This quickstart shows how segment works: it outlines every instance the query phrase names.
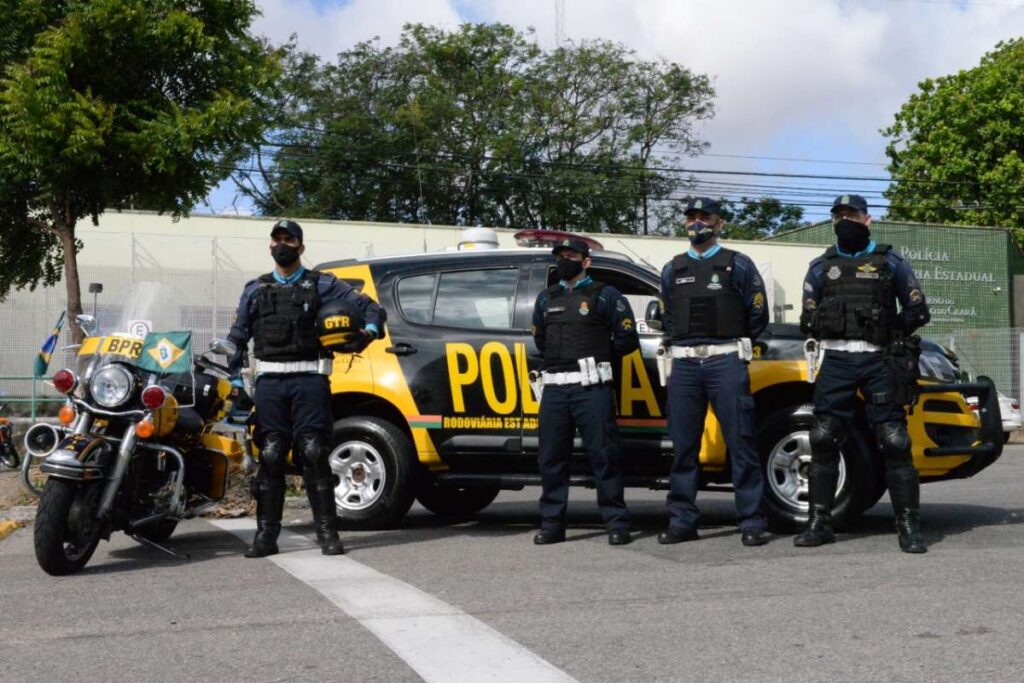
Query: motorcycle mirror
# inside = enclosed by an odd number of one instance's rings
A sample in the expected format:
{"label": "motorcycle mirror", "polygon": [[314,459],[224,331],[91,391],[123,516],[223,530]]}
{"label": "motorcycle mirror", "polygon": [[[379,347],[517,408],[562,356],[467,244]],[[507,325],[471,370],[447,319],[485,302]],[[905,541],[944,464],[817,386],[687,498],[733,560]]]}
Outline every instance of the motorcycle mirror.
{"label": "motorcycle mirror", "polygon": [[96,332],[97,326],[97,322],[95,316],[87,314],[80,314],[75,317],[75,322],[82,330],[86,336],[91,336]]}
{"label": "motorcycle mirror", "polygon": [[228,356],[234,356],[237,352],[237,347],[234,342],[232,342],[226,339],[216,338],[210,342],[210,351],[217,354]]}

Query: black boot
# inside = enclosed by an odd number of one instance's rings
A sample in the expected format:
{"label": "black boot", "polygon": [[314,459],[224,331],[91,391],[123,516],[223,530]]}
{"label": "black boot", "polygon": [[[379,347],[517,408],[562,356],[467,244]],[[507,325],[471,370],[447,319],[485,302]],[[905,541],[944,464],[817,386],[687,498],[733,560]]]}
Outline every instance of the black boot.
{"label": "black boot", "polygon": [[332,475],[332,478],[305,479],[306,489],[314,519],[317,542],[321,547],[323,555],[339,555],[344,554],[344,547],[338,536],[337,529],[337,517],[334,493],[336,482]]}
{"label": "black boot", "polygon": [[895,523],[900,547],[903,552],[916,554],[927,552],[927,547],[920,531],[920,514],[919,507],[920,489],[917,471],[910,466],[886,472],[886,478],[896,519]]}
{"label": "black boot", "polygon": [[835,538],[832,526],[831,512],[834,502],[838,472],[836,468],[819,465],[812,463],[810,467],[809,480],[809,514],[808,523],[804,530],[794,538],[794,547],[815,547],[835,542]]}
{"label": "black boot", "polygon": [[252,545],[247,548],[244,554],[249,558],[259,558],[273,555],[279,552],[277,541],[280,532],[284,497],[284,487],[283,482],[270,482],[264,481],[256,484],[253,488],[257,503],[257,530]]}

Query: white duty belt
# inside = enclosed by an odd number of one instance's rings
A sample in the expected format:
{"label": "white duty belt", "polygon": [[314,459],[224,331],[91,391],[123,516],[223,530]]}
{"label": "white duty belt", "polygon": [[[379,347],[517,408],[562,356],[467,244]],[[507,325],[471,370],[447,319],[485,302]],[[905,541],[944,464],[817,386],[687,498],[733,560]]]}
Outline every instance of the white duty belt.
{"label": "white duty belt", "polygon": [[332,359],[325,358],[317,360],[282,362],[255,360],[255,371],[256,375],[267,374],[317,374],[328,375],[332,374],[333,366]]}
{"label": "white duty belt", "polygon": [[863,340],[824,339],[820,341],[821,350],[827,350],[857,353],[879,352],[883,351],[883,347]]}
{"label": "white duty belt", "polygon": [[672,345],[671,350],[672,358],[705,358],[736,353],[741,359],[749,361],[752,356],[752,341],[748,338],[741,338],[736,341],[716,344],[685,346]]}

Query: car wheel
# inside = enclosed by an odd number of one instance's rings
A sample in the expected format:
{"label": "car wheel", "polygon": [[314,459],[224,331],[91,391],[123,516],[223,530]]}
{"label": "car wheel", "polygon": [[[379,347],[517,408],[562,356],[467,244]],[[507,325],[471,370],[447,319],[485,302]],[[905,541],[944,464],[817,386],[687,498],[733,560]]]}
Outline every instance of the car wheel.
{"label": "car wheel", "polygon": [[[810,431],[814,424],[814,418],[809,405],[789,407],[760,419],[757,437],[758,449],[765,467],[765,496],[770,522],[777,528],[793,531],[800,529],[808,519],[808,477],[811,460]],[[878,483],[882,480],[879,462],[874,456],[863,429],[856,427],[850,430],[840,452],[839,473],[836,497],[832,512],[834,525],[841,526],[853,520],[877,501],[881,494]]]}
{"label": "car wheel", "polygon": [[477,485],[469,486],[436,482],[429,475],[425,475],[417,493],[416,498],[424,508],[440,516],[461,517],[470,515],[484,509],[492,503],[500,492],[500,488],[497,484],[489,485]]}
{"label": "car wheel", "polygon": [[374,417],[348,417],[335,422],[332,451],[329,456],[330,465],[339,482],[334,492],[341,529],[372,530],[392,527],[404,517],[413,502],[415,488],[416,458],[413,445],[404,432],[388,421]]}

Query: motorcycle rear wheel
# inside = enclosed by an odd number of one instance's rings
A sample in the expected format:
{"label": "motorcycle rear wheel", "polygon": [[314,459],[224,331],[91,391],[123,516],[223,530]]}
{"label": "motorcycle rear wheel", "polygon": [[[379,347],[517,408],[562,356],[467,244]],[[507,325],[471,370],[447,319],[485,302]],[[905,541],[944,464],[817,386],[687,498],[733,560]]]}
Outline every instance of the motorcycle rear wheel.
{"label": "motorcycle rear wheel", "polygon": [[93,517],[99,505],[102,488],[98,483],[84,484],[51,477],[46,483],[39,502],[34,527],[34,546],[37,562],[46,573],[56,576],[72,574],[82,569],[93,555],[101,536],[101,524]]}

